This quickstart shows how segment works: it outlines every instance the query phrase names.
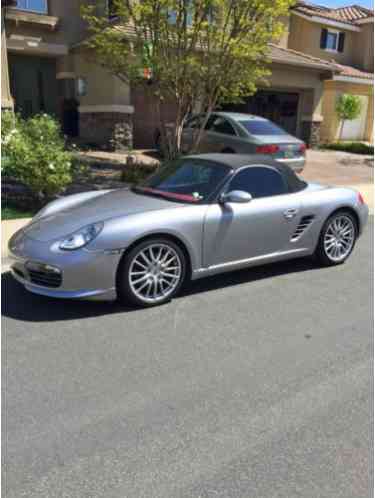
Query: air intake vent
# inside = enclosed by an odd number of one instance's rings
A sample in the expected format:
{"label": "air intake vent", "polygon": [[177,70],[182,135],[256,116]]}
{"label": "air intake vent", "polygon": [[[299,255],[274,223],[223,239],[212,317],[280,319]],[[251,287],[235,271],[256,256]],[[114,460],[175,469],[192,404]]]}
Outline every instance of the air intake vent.
{"label": "air intake vent", "polygon": [[34,262],[30,261],[26,263],[26,268],[31,282],[40,286],[56,288],[61,286],[62,282],[62,274],[60,270],[52,266]]}
{"label": "air intake vent", "polygon": [[301,237],[311,224],[314,218],[314,215],[308,215],[302,217],[291,239],[292,242],[295,242]]}

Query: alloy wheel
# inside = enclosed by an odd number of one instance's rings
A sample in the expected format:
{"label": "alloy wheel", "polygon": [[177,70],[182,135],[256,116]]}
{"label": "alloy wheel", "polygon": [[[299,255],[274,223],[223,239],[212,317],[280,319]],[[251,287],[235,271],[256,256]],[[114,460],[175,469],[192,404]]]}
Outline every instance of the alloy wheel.
{"label": "alloy wheel", "polygon": [[355,231],[355,227],[352,220],[349,216],[342,214],[332,219],[327,228],[324,235],[324,249],[328,258],[335,263],[343,261],[350,253],[354,245],[356,233]]}
{"label": "alloy wheel", "polygon": [[173,293],[179,284],[182,276],[182,263],[178,254],[173,247],[166,244],[159,243],[155,243],[141,249],[133,258],[129,266],[129,284],[132,291],[138,299],[146,303],[156,303],[163,300]]}

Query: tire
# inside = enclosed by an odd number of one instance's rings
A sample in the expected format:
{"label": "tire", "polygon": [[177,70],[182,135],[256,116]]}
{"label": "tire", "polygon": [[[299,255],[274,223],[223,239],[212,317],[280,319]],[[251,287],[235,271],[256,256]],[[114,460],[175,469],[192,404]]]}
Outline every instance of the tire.
{"label": "tire", "polygon": [[[316,258],[323,266],[333,266],[343,264],[348,258],[354,248],[358,234],[358,229],[357,222],[353,214],[347,210],[341,210],[334,213],[328,218],[324,224],[320,234],[318,244],[315,253]],[[345,238],[343,234],[348,234]],[[339,226],[344,227],[339,229]],[[337,228],[335,230],[335,223]]]}
{"label": "tire", "polygon": [[226,154],[234,154],[235,152],[235,151],[229,148],[226,148],[222,150],[221,153]]}
{"label": "tire", "polygon": [[[144,307],[150,307],[166,303],[176,296],[180,289],[185,279],[187,263],[185,255],[179,246],[175,243],[167,238],[150,238],[133,247],[128,254],[126,254],[118,270],[117,277],[117,289],[119,300],[125,304],[131,303],[137,306]],[[153,261],[151,254],[155,257]],[[159,264],[157,261],[159,255]]]}

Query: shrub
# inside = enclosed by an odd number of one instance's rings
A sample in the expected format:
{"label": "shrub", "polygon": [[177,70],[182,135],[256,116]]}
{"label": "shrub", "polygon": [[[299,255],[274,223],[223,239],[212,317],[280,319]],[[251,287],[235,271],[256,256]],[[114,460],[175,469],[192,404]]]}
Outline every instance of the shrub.
{"label": "shrub", "polygon": [[2,126],[1,135],[3,160],[2,165],[2,170],[5,175],[11,176],[28,186],[38,200],[42,201],[48,199],[61,192],[71,181],[72,153],[65,150],[65,144],[61,134],[60,126],[54,118],[46,114],[37,115],[25,120],[10,111],[5,111],[2,115]]}
{"label": "shrub", "polygon": [[357,154],[368,155],[374,155],[374,148],[372,145],[368,145],[360,142],[341,142],[337,143],[331,143],[322,145],[321,148],[324,149],[334,150],[348,152]]}

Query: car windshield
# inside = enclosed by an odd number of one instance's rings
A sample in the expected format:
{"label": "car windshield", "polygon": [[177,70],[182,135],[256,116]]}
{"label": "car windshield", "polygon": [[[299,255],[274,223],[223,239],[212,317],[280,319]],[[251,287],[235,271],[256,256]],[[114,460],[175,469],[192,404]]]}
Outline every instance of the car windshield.
{"label": "car windshield", "polygon": [[172,201],[177,201],[189,203],[204,203],[211,195],[215,193],[219,186],[230,171],[229,167],[210,161],[187,158],[170,162],[166,164],[155,174],[150,177],[144,182],[133,188],[136,193],[159,196]]}
{"label": "car windshield", "polygon": [[288,133],[284,130],[273,123],[269,121],[257,120],[241,120],[240,123],[242,125],[253,135],[264,135],[262,136],[269,135],[267,136],[274,135],[287,135]]}

